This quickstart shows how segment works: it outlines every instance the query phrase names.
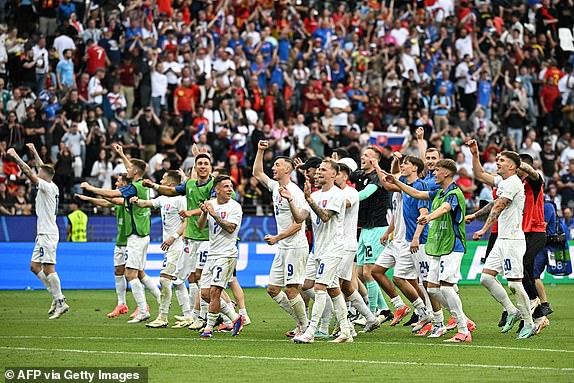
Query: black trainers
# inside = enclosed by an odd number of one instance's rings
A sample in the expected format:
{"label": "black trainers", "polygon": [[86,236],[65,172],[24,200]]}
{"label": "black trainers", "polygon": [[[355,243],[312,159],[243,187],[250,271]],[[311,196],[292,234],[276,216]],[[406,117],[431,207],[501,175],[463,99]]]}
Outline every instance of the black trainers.
{"label": "black trainers", "polygon": [[384,309],[386,310],[381,310],[377,313],[377,317],[380,321],[381,324],[388,321],[393,319],[394,317],[393,313],[388,309]]}
{"label": "black trainers", "polygon": [[220,315],[219,315],[214,324],[214,328],[216,328],[222,324],[224,323],[223,317]]}
{"label": "black trainers", "polygon": [[553,311],[548,302],[544,302],[546,303],[542,303],[539,307],[542,315],[540,316],[547,316],[552,313],[553,313]]}
{"label": "black trainers", "polygon": [[502,314],[501,318],[497,326],[501,328],[505,326],[507,319],[508,314],[507,311],[503,311]]}
{"label": "black trainers", "polygon": [[404,326],[410,326],[417,323],[419,321],[419,317],[414,311],[410,318],[407,322],[402,325]]}

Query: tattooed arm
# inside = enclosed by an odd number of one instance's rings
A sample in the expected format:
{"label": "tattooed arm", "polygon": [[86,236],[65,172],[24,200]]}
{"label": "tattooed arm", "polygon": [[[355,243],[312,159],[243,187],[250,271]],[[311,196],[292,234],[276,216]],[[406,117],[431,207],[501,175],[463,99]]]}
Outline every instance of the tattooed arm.
{"label": "tattooed arm", "polygon": [[477,219],[481,220],[489,215],[495,203],[494,199],[482,208],[474,213],[466,216],[465,221],[466,225]]}
{"label": "tattooed arm", "polygon": [[24,162],[13,148],[11,148],[7,150],[7,154],[12,157],[13,157],[16,162],[22,171],[35,185],[39,185],[39,178],[25,162]]}
{"label": "tattooed arm", "polygon": [[528,178],[533,181],[536,181],[540,179],[540,175],[532,166],[525,162],[521,162],[519,169],[523,171],[528,174]]}
{"label": "tattooed arm", "polygon": [[473,239],[477,240],[481,238],[492,225],[493,223],[497,221],[500,215],[504,210],[505,208],[509,206],[512,201],[509,198],[501,197],[496,200],[488,217],[482,229],[474,233]]}
{"label": "tattooed arm", "polygon": [[324,209],[317,205],[317,204],[313,199],[309,197],[310,198],[306,198],[306,200],[310,207],[321,220],[321,221],[326,223],[327,222],[331,219],[331,217],[338,213],[335,212],[335,211]]}

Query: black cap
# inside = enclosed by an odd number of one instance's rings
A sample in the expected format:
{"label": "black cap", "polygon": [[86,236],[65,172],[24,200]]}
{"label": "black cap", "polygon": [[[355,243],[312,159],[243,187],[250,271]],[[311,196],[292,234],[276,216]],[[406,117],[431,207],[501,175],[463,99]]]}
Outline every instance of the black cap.
{"label": "black cap", "polygon": [[320,157],[314,156],[315,157],[310,157],[299,169],[306,170],[310,168],[319,168],[320,164],[322,163],[322,159]]}

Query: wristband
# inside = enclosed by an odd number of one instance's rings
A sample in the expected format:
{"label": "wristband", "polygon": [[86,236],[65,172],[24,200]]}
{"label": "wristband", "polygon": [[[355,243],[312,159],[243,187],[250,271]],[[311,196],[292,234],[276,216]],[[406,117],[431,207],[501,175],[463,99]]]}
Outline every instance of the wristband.
{"label": "wristband", "polygon": [[159,190],[159,185],[158,184],[154,184],[153,187],[154,190],[157,191]]}
{"label": "wristband", "polygon": [[293,199],[292,198],[287,200],[289,204],[290,203],[291,203]]}
{"label": "wristband", "polygon": [[173,240],[176,240],[181,236],[177,233],[176,233],[171,236],[175,239]]}

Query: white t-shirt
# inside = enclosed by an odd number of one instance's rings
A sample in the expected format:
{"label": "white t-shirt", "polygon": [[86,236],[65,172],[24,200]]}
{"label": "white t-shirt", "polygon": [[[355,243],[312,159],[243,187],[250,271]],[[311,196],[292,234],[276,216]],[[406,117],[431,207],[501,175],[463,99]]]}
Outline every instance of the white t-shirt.
{"label": "white t-shirt", "polygon": [[[336,108],[344,109],[350,106],[349,101],[345,98],[338,99],[334,97],[330,99],[329,106],[331,109]],[[347,126],[348,122],[348,116],[347,112],[342,112],[337,114],[333,113],[333,124],[336,126]]]}
{"label": "white t-shirt", "polygon": [[49,56],[48,52],[45,48],[41,48],[37,45],[33,47],[34,56],[34,60],[37,60],[36,69],[36,73],[41,74],[45,74],[48,72],[49,66],[49,59],[48,61]]}
{"label": "white t-shirt", "polygon": [[213,207],[216,214],[220,216],[222,220],[236,224],[236,228],[234,232],[230,233],[223,229],[216,223],[214,218],[210,215],[208,217],[210,247],[209,254],[209,258],[235,258],[238,254],[238,250],[236,245],[238,233],[241,225],[243,211],[240,204],[231,198],[227,203],[220,205],[215,198],[209,201]]}
{"label": "white t-shirt", "polygon": [[344,221],[344,247],[346,251],[356,251],[358,247],[357,238],[357,229],[359,209],[359,192],[354,188],[347,185],[342,191],[345,199],[345,207],[348,200],[351,207],[346,207]]}
{"label": "white t-shirt", "polygon": [[92,94],[98,92],[102,92],[104,88],[103,87],[100,80],[96,77],[94,76],[89,80],[88,87],[88,102],[91,103],[98,104],[102,104],[103,102],[103,95],[101,94],[96,96],[92,96]]}
{"label": "white t-shirt", "polygon": [[[270,179],[266,186],[272,193],[274,209],[274,214],[276,221],[278,233],[284,231],[295,222],[290,209],[289,203],[286,199],[282,198],[279,192],[280,185],[277,180]],[[289,237],[285,238],[278,242],[278,247],[282,249],[289,249],[300,248],[308,246],[305,234],[305,225],[303,224],[300,230],[296,233]],[[289,182],[285,187],[290,192],[296,207],[300,209],[310,210],[305,198],[304,194],[298,186],[294,182]]]}
{"label": "white t-shirt", "polygon": [[332,188],[325,192],[321,190],[312,193],[311,197],[319,207],[335,212],[328,222],[323,222],[315,213],[311,208],[310,211],[314,237],[314,254],[319,258],[326,255],[343,257],[345,236],[344,233],[344,222],[346,206],[346,199],[343,191],[334,185]]}
{"label": "white t-shirt", "polygon": [[464,38],[460,38],[455,41],[455,47],[458,53],[458,57],[459,59],[463,59],[466,54],[470,55],[470,57],[473,57],[473,52],[472,39],[470,35],[468,35]]}
{"label": "white t-shirt", "polygon": [[506,198],[512,201],[502,212],[498,219],[498,225],[499,229],[498,238],[507,239],[523,239],[525,238],[522,226],[523,213],[525,202],[525,195],[523,183],[516,174],[503,180],[501,176],[495,176],[495,185],[497,188],[497,194],[498,198]]}
{"label": "white t-shirt", "polygon": [[65,35],[60,35],[60,36],[54,39],[53,45],[54,47],[57,51],[60,59],[64,59],[64,51],[68,49],[75,50],[76,48],[74,41],[69,36]]}
{"label": "white t-shirt", "polygon": [[185,196],[168,197],[166,196],[160,196],[152,200],[152,204],[154,208],[161,208],[162,225],[163,233],[163,241],[165,241],[174,234],[176,234],[182,223],[183,219],[179,216],[179,212],[186,209],[186,200]]}
{"label": "white t-shirt", "polygon": [[161,105],[165,105],[166,100],[165,99],[167,92],[168,87],[168,83],[167,76],[163,74],[156,71],[151,71],[151,97],[161,97]]}
{"label": "white t-shirt", "polygon": [[306,125],[302,124],[296,124],[293,126],[294,130],[294,131],[293,135],[298,138],[298,148],[300,149],[304,149],[305,147],[304,141],[306,136],[310,134],[310,130],[309,129]]}
{"label": "white t-shirt", "polygon": [[59,231],[56,222],[56,218],[59,199],[59,188],[52,182],[48,182],[42,179],[39,179],[38,190],[35,201],[37,220],[37,234],[43,234],[54,235],[57,241],[59,238]]}
{"label": "white t-shirt", "polygon": [[181,66],[178,62],[174,61],[170,62],[163,62],[163,72],[167,77],[168,84],[177,85],[179,76],[174,73],[175,72],[179,73],[181,76]]}
{"label": "white t-shirt", "polygon": [[393,241],[399,241],[406,242],[406,224],[404,219],[403,210],[403,198],[402,193],[396,192],[392,196],[392,204],[394,224]]}
{"label": "white t-shirt", "polygon": [[409,34],[408,30],[406,28],[402,28],[396,29],[396,28],[391,30],[390,35],[395,38],[399,46],[403,46]]}

